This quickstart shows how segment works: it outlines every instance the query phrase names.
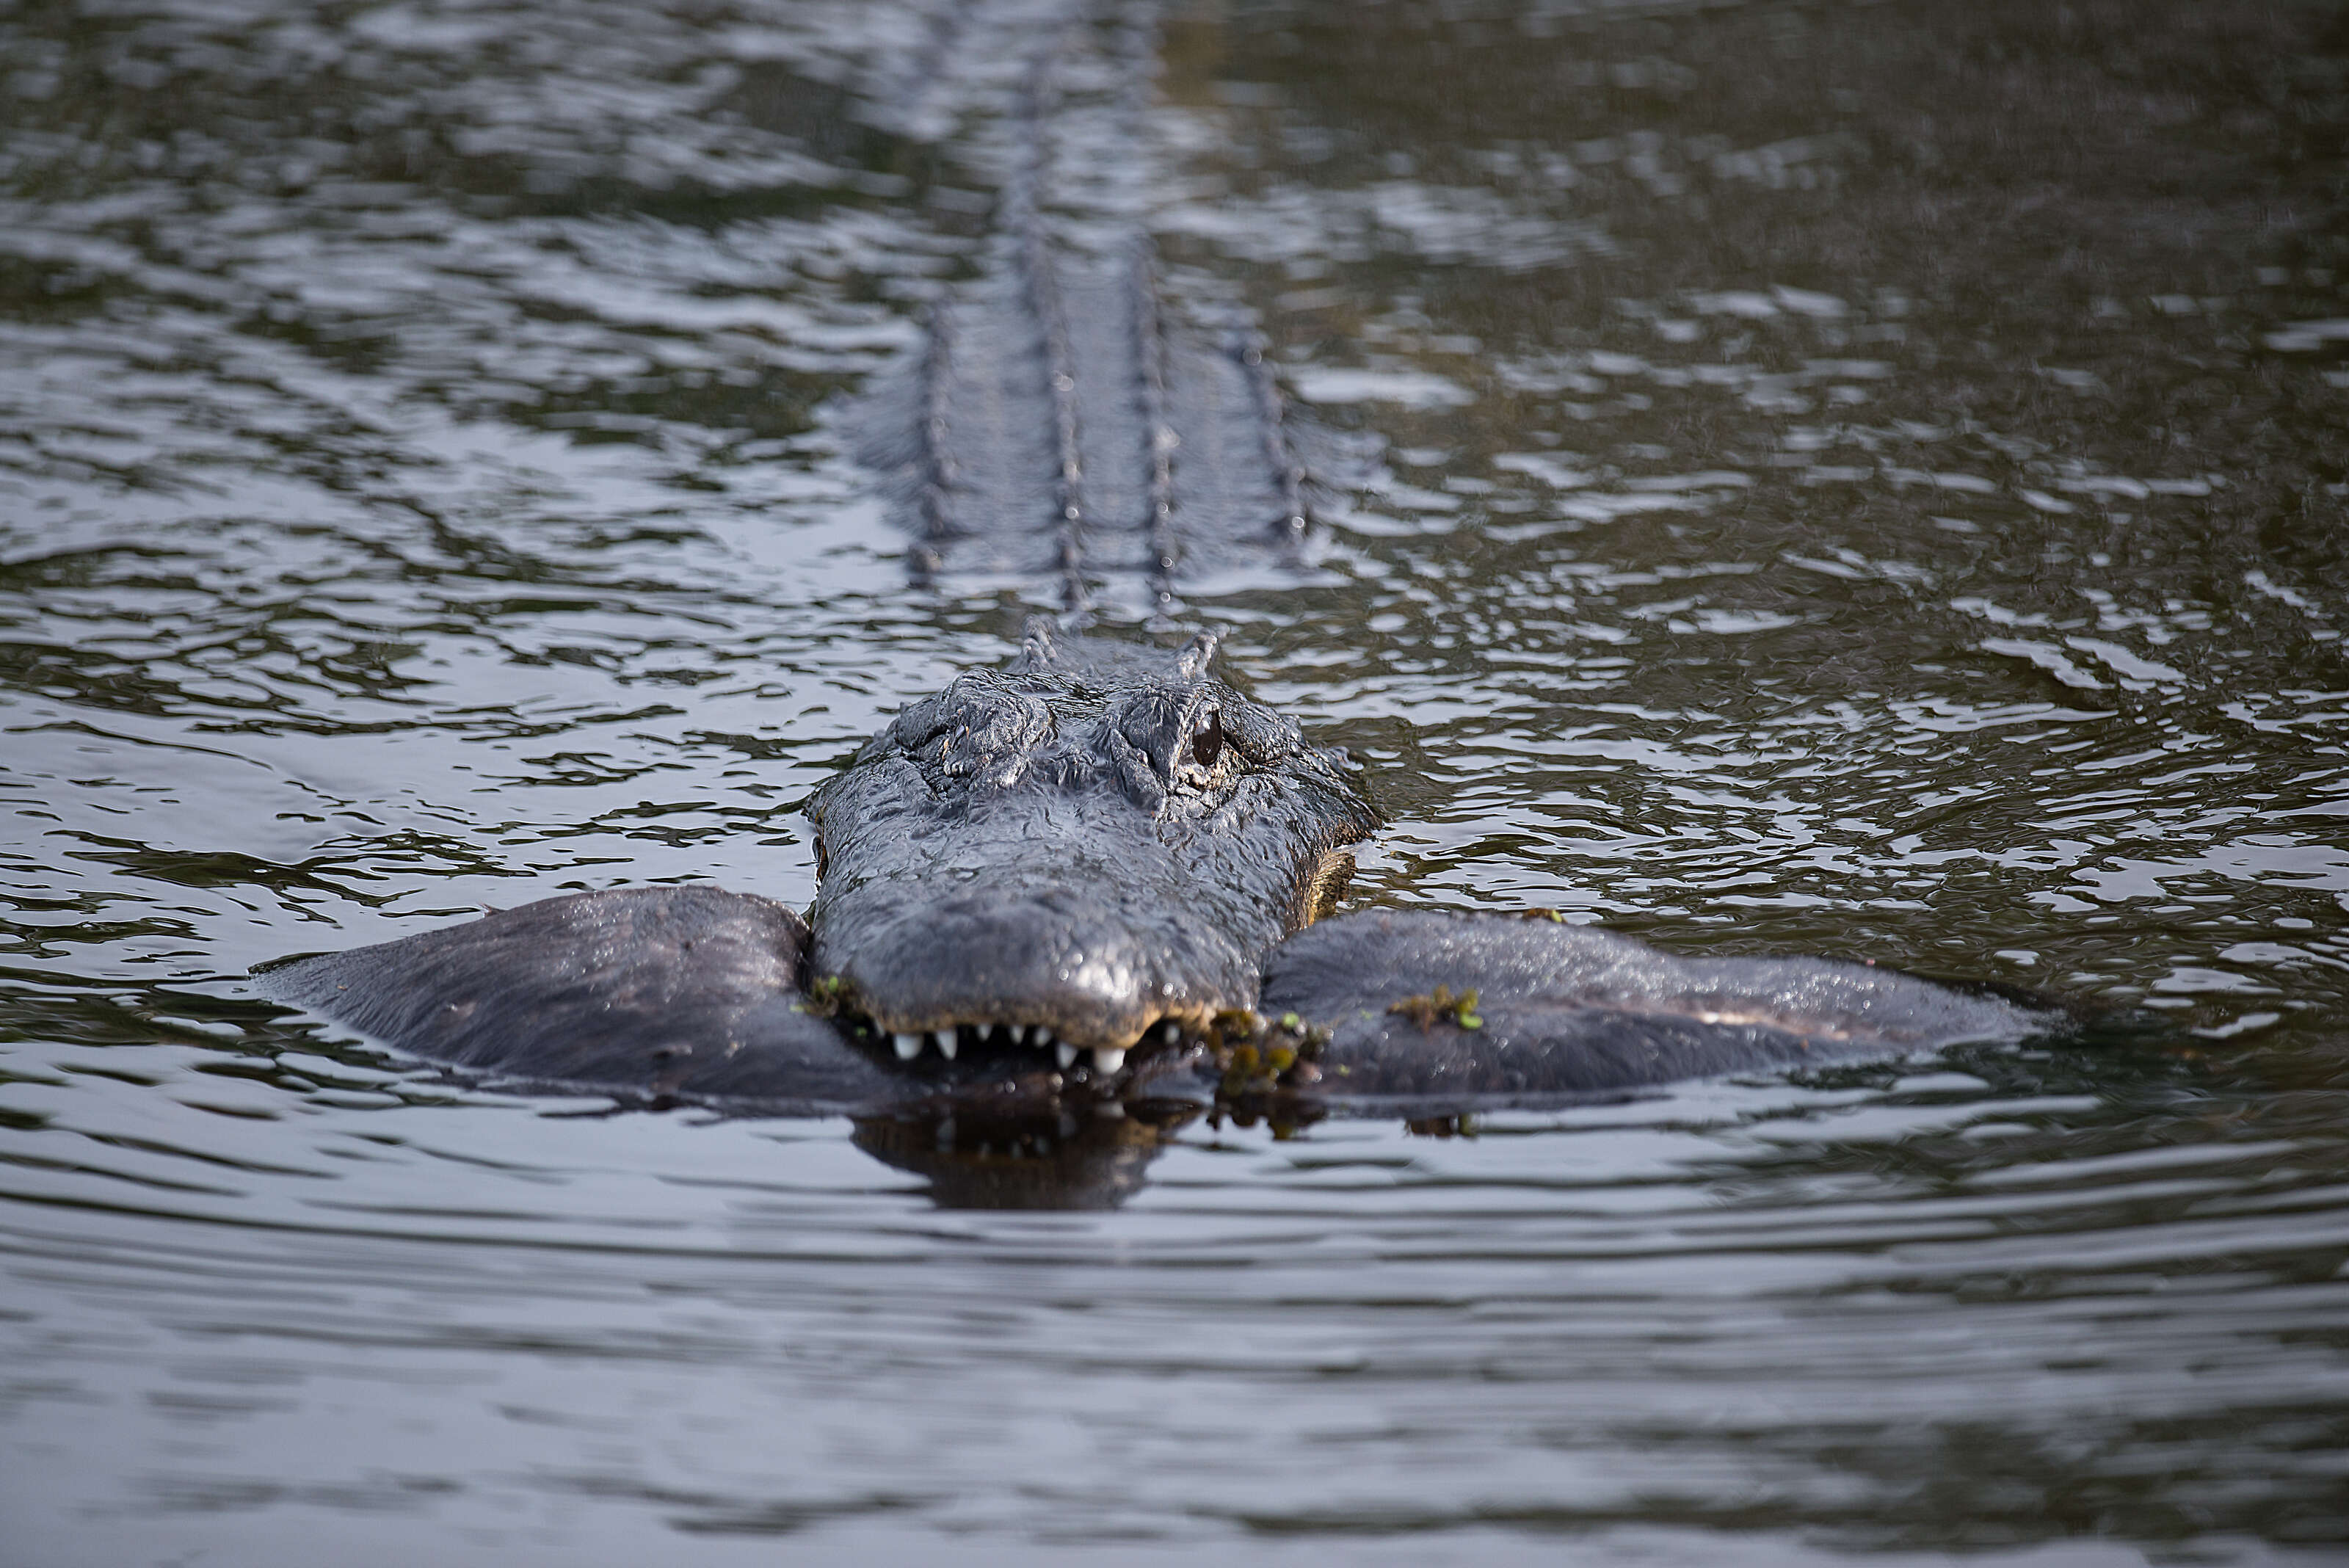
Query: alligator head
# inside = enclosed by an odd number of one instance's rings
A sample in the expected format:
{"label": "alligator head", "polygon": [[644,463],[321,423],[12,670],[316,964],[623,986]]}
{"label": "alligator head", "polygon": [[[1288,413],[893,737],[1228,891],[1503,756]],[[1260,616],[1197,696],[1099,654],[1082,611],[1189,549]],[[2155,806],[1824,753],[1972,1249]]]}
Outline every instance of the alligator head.
{"label": "alligator head", "polygon": [[816,828],[820,889],[812,913],[814,976],[840,986],[909,1060],[933,1042],[946,1055],[978,1040],[1057,1049],[1061,1066],[1089,1049],[1096,1072],[1111,1073],[1153,1028],[1204,1029],[1218,1012],[1254,1005],[1262,953],[1330,907],[1351,870],[1345,848],[1376,827],[1374,813],[1347,776],[1343,753],[1307,744],[1296,723],[1206,674],[1216,639],[1203,633],[1176,653],[1057,638],[1040,618],[1029,624],[1021,654],[1007,670],[971,671],[906,710],[808,804]]}

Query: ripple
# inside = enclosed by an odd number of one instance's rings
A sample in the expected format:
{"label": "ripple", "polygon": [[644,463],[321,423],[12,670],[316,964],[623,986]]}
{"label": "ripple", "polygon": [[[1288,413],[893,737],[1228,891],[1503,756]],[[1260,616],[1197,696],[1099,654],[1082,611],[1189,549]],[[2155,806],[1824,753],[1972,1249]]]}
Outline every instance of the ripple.
{"label": "ripple", "polygon": [[[401,4],[325,18],[278,6],[47,6],[0,22],[0,1509],[42,1560],[294,1559],[326,1528],[350,1561],[723,1562],[810,1556],[1520,1562],[1802,1563],[1955,1552],[2023,1564],[2298,1560],[2343,1540],[2348,948],[2339,248],[2324,236],[2339,50],[2292,12],[2176,5],[1835,15],[1742,5],[1605,15],[1310,5],[1165,14],[1146,148],[1072,175],[1051,216],[1080,246],[1154,234],[1173,300],[1258,323],[1318,441],[1384,456],[1329,510],[1314,570],[1184,585],[1255,691],[1352,752],[1392,825],[1361,854],[1358,903],[1552,907],[1691,951],[1826,951],[2129,1010],[2067,1049],[1985,1050],[1451,1127],[1185,1125],[1116,1211],[947,1210],[842,1126],[507,1096],[383,1056],[246,995],[251,963],[393,937],[569,888],[703,878],[803,904],[815,878],[798,803],[905,701],[988,660],[1050,588],[1015,576],[910,589],[881,497],[838,450],[839,400],[920,344],[922,306],[972,266],[1028,50],[1061,4]],[[1156,607],[1105,592],[1112,630]]]}

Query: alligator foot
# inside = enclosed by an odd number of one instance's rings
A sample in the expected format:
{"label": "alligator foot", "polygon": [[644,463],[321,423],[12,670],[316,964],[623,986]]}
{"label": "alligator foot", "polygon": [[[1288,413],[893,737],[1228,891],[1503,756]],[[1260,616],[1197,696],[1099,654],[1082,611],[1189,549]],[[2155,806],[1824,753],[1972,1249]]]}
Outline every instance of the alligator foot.
{"label": "alligator foot", "polygon": [[545,899],[442,930],[272,967],[254,977],[262,995],[332,1018],[406,1054],[515,1082],[830,1109],[897,1096],[902,1079],[848,1045],[853,1038],[823,1015],[836,1001],[801,991],[807,928],[797,913],[771,900],[698,886],[613,889]]}
{"label": "alligator foot", "polygon": [[1322,922],[1288,939],[1267,959],[1260,1011],[1290,1015],[1328,1029],[1311,1061],[1319,1080],[1295,1088],[1326,1101],[1383,1101],[1477,1108],[1588,1097],[1700,1076],[1866,1057],[1892,1057],[1967,1042],[2013,1040],[2065,1031],[2075,1022],[2051,1003],[2030,1005],[1866,964],[1814,958],[1690,958],[1668,953],[1619,933],[1519,916],[1422,911],[1366,911]]}

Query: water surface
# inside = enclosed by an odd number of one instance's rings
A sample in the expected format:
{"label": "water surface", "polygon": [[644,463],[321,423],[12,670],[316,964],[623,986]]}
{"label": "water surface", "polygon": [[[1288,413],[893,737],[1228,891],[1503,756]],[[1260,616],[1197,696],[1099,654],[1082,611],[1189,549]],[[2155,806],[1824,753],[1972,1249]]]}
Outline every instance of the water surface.
{"label": "water surface", "polygon": [[[1129,1558],[1449,1562],[2316,1561],[2349,1540],[2349,33],[2323,5],[1197,5],[1098,19],[1157,27],[1150,91],[1071,101],[1049,217],[1075,249],[1153,235],[1177,308],[1260,328],[1294,402],[1377,461],[1325,500],[1318,564],[1184,581],[1167,619],[1217,628],[1252,688],[1355,753],[1392,826],[1363,857],[1354,905],[1550,906],[1687,950],[1824,952],[2055,992],[2161,1021],[2091,1048],[1995,1050],[1486,1122],[1451,1137],[1373,1121],[1177,1127],[1109,1212],[951,1210],[838,1122],[756,1121],[530,1098],[450,1081],[251,998],[248,965],[398,935],[573,888],[705,878],[804,905],[814,877],[800,800],[903,701],[993,659],[1052,582],[965,574],[914,587],[885,494],[845,454],[842,410],[919,346],[922,307],[979,270],[1023,69],[1065,5],[113,3],[19,8],[0,27],[0,868],[12,906],[0,941],[0,1562],[413,1563]],[[1145,636],[1146,597],[1102,581],[1104,622]]]}

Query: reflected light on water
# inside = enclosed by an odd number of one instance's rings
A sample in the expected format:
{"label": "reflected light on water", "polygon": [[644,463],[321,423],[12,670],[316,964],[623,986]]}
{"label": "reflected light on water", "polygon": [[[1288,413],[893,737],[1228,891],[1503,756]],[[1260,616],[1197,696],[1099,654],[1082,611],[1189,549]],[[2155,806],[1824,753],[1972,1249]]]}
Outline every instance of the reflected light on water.
{"label": "reflected light on water", "polygon": [[[1392,826],[1362,854],[1353,905],[1548,906],[1685,950],[1826,952],[2141,1011],[2161,1023],[2079,1050],[1989,1049],[1435,1128],[1340,1118],[1282,1129],[1174,1113],[1064,1127],[772,1120],[510,1095],[396,1061],[250,996],[250,964],[389,938],[573,888],[707,879],[804,906],[815,879],[801,801],[903,702],[987,661],[1055,585],[1012,572],[911,585],[889,496],[849,459],[843,410],[922,345],[924,309],[983,272],[1027,63],[1057,4],[184,5],[132,1],[0,16],[0,1515],[23,1562],[309,1561],[563,1563],[1226,1557],[1237,1561],[1789,1563],[1963,1553],[2020,1564],[2315,1561],[2349,1539],[2349,1076],[2346,254],[2338,189],[2349,37],[2323,8],[2160,4],[1623,6],[1346,5],[1102,8],[1051,138],[1047,223],[1071,254],[1154,239],[1170,313],[1260,330],[1310,455],[1340,452],[1309,570],[1241,565],[1178,580],[1174,619],[1214,627],[1253,691],[1354,754]],[[1155,26],[1148,84],[1116,72],[1133,20]],[[1130,630],[1148,596],[1105,573],[1103,618]]]}

